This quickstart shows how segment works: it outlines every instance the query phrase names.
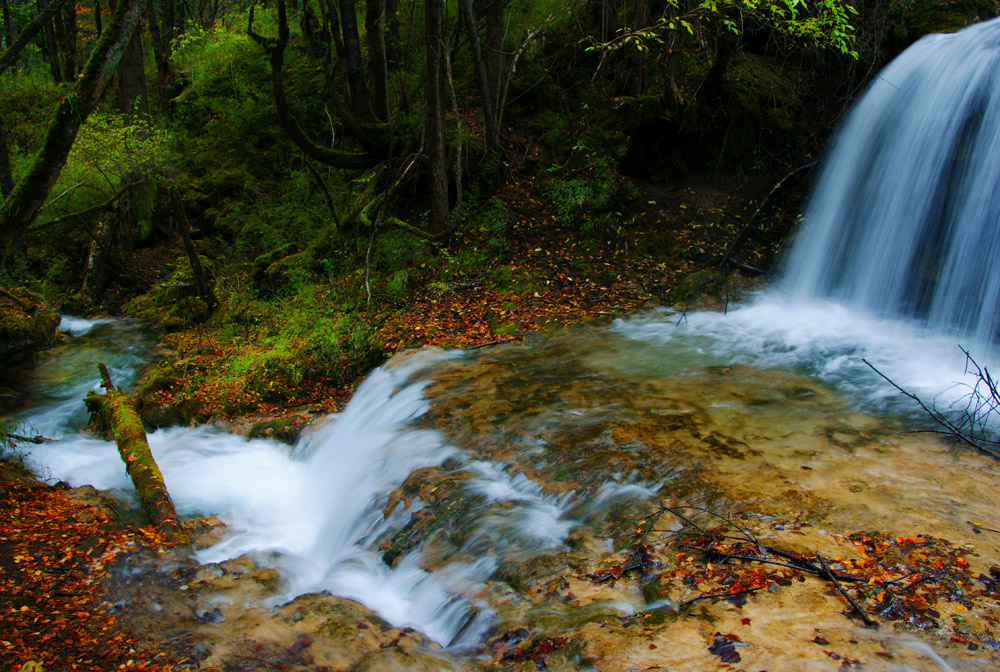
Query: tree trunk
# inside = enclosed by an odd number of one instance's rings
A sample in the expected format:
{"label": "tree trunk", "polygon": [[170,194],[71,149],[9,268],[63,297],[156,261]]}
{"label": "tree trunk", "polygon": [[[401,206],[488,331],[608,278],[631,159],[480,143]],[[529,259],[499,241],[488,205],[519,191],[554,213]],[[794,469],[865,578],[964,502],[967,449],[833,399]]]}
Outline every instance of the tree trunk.
{"label": "tree trunk", "polygon": [[463,15],[467,34],[472,49],[473,61],[481,96],[486,136],[486,145],[487,151],[491,151],[498,139],[498,134],[495,126],[494,103],[487,77],[476,19],[471,0],[461,0],[461,14]]}
{"label": "tree trunk", "polygon": [[2,118],[0,118],[0,197],[6,198],[10,194],[14,187],[6,138],[6,131],[4,127]]}
{"label": "tree trunk", "polygon": [[92,416],[98,423],[111,431],[127,471],[139,497],[140,503],[150,522],[171,541],[186,543],[190,540],[178,520],[175,508],[164,483],[163,477],[151,453],[141,420],[135,408],[135,399],[129,395],[114,389],[104,365],[99,363],[106,394],[90,391],[87,395],[85,402]]}
{"label": "tree trunk", "polygon": [[165,43],[164,36],[161,31],[153,0],[146,0],[146,13],[150,37],[157,73],[157,90],[159,102],[162,111],[171,117],[170,99],[171,100],[170,88],[175,80],[175,76],[169,63],[169,44]]}
{"label": "tree trunk", "polygon": [[200,297],[206,305],[207,313],[211,314],[219,303],[208,283],[202,266],[190,236],[190,226],[182,202],[175,192],[171,196],[176,221],[182,236],[182,240],[197,284]]}
{"label": "tree trunk", "polygon": [[59,49],[62,58],[61,69],[64,78],[68,81],[73,81],[78,71],[76,46],[77,38],[77,19],[75,2],[68,2],[63,5],[62,11],[55,14],[54,19],[56,29],[56,35],[59,41]]}
{"label": "tree trunk", "polygon": [[326,165],[344,169],[366,169],[374,167],[383,161],[385,157],[372,153],[354,153],[329,149],[313,142],[298,123],[291,111],[284,93],[283,80],[283,56],[289,36],[286,8],[284,0],[278,0],[279,35],[277,40],[269,40],[255,33],[252,28],[253,12],[252,8],[247,34],[268,51],[272,75],[272,85],[275,101],[276,111],[280,122],[293,142],[308,156]]}
{"label": "tree trunk", "polygon": [[385,0],[366,0],[366,38],[369,57],[369,83],[373,110],[378,120],[384,122],[389,122],[388,83],[388,69],[385,32],[386,23]]}
{"label": "tree trunk", "polygon": [[142,0],[121,0],[104,32],[100,37],[72,91],[57,106],[50,120],[43,143],[24,177],[17,184],[0,209],[0,265],[12,243],[23,235],[34,220],[58,177],[81,125],[100,100],[140,19]]}
{"label": "tree trunk", "polygon": [[8,0],[0,0],[0,18],[3,22],[3,30],[4,48],[7,48],[11,46],[13,42],[13,35]]}
{"label": "tree trunk", "polygon": [[736,37],[727,32],[718,39],[716,56],[708,73],[701,94],[701,100],[709,101],[721,92],[725,74],[731,60],[736,51],[737,45]]}
{"label": "tree trunk", "polygon": [[[40,38],[40,44],[42,51],[43,59],[48,65],[54,82],[58,83],[63,81],[61,70],[57,43],[54,31],[54,16],[50,16],[50,18],[42,24]],[[39,9],[40,13],[44,10]]]}
{"label": "tree trunk", "polygon": [[398,67],[400,59],[400,41],[399,18],[397,15],[398,0],[384,0],[383,21],[383,40],[385,47],[386,66],[388,71],[395,71]]}
{"label": "tree trunk", "polygon": [[118,69],[118,86],[119,108],[128,120],[138,119],[143,121],[148,119],[148,95],[145,77],[142,43],[140,31],[135,31],[122,56]]}
{"label": "tree trunk", "polygon": [[94,0],[93,7],[93,12],[96,32],[99,36],[103,29],[103,24],[101,12],[102,12],[102,8],[99,0]]}
{"label": "tree trunk", "polygon": [[366,83],[366,79],[361,52],[361,43],[357,21],[356,8],[357,0],[339,0],[340,14],[340,22],[343,36],[344,54],[346,61],[348,88],[350,96],[350,104],[352,112],[358,122],[365,123],[373,120],[373,113]]}
{"label": "tree trunk", "polygon": [[[443,50],[445,60],[444,67],[456,128],[456,138],[454,162],[455,197],[455,205],[452,217],[455,222],[460,221],[463,202],[463,130],[462,117],[455,88],[453,76],[451,54],[452,48]],[[453,31],[449,39],[449,45],[454,45],[456,35]]]}
{"label": "tree trunk", "polygon": [[494,116],[498,116],[497,106],[499,106],[504,56],[503,47],[505,32],[503,17],[504,4],[503,0],[487,0],[485,8],[485,44],[487,53],[485,61],[487,82],[489,94],[494,110]]}
{"label": "tree trunk", "polygon": [[171,47],[174,38],[180,34],[180,28],[176,11],[174,0],[161,0],[160,4],[162,16],[162,32],[163,44],[165,56],[169,59],[171,52]]}
{"label": "tree trunk", "polygon": [[101,216],[93,230],[86,261],[84,279],[79,294],[85,305],[89,307],[97,307],[110,280],[113,260],[115,241],[121,237],[119,229],[119,218],[124,209],[117,200]]}
{"label": "tree trunk", "polygon": [[425,0],[426,46],[427,77],[426,84],[427,106],[427,122],[429,167],[428,172],[430,198],[431,202],[429,228],[432,233],[440,233],[448,228],[448,209],[447,154],[445,142],[443,80],[443,13],[442,0]]}
{"label": "tree trunk", "polygon": [[618,21],[616,12],[611,0],[588,0],[587,4],[590,11],[593,24],[593,28],[597,31],[600,42],[606,42],[610,40],[618,30]]}

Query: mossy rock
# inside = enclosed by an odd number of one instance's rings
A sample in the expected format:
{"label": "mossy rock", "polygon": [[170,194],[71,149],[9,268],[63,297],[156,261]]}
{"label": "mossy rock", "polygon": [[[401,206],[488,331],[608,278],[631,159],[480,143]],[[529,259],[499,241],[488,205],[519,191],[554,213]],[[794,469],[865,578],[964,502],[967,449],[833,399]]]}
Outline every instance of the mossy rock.
{"label": "mossy rock", "polygon": [[43,303],[39,295],[21,288],[13,288],[7,291],[18,301],[5,297],[0,298],[0,352],[5,354],[31,351],[50,347],[55,341],[57,328],[61,318],[57,313]]}
{"label": "mossy rock", "polygon": [[298,438],[302,428],[296,424],[294,418],[277,418],[275,419],[259,422],[252,425],[248,433],[248,438],[259,438],[263,437],[272,438],[292,445]]}
{"label": "mossy rock", "polygon": [[896,35],[910,41],[932,33],[957,31],[969,25],[996,15],[997,5],[989,0],[954,0],[950,2],[941,2],[937,0],[914,0],[908,3],[903,3],[900,19],[894,30]]}
{"label": "mossy rock", "polygon": [[759,279],[746,278],[738,273],[730,273],[726,275],[715,269],[707,269],[690,273],[672,290],[669,297],[671,305],[678,310],[724,310],[727,305],[747,299],[752,292],[760,288],[763,282]]}
{"label": "mossy rock", "polygon": [[514,292],[521,296],[531,296],[535,294],[544,294],[547,290],[543,283],[541,274],[536,271],[530,271],[516,276],[511,287]]}
{"label": "mossy rock", "polygon": [[512,288],[514,281],[514,270],[509,266],[499,266],[491,271],[488,277],[490,286],[495,290],[499,292],[508,291]]}
{"label": "mossy rock", "polygon": [[258,282],[258,286],[265,294],[273,296],[295,291],[300,286],[310,281],[310,268],[313,262],[311,250],[287,255],[275,261],[267,266]]}

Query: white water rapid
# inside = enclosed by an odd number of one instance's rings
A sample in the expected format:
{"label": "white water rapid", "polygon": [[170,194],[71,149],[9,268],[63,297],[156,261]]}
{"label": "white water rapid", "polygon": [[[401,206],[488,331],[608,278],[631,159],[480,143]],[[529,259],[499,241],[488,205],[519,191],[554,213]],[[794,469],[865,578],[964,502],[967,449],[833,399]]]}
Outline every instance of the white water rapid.
{"label": "white water rapid", "polygon": [[[218,562],[250,553],[262,564],[282,568],[283,589],[271,602],[276,604],[301,594],[326,590],[359,601],[398,627],[415,627],[443,645],[462,646],[478,643],[491,618],[490,608],[473,600],[478,583],[492,575],[503,538],[516,539],[519,547],[538,550],[559,547],[574,523],[563,518],[572,496],[549,497],[523,474],[512,475],[500,464],[469,460],[437,432],[412,428],[411,423],[429,409],[423,392],[430,380],[426,373],[438,363],[461,353],[427,350],[396,358],[367,377],[343,412],[302,438],[294,448],[266,439],[247,440],[211,427],[161,429],[148,435],[151,449],[181,516],[219,515],[230,531],[224,540],[195,554],[200,562]],[[138,341],[109,355],[85,347],[85,337],[40,364],[39,404],[19,415],[34,430],[57,442],[22,448],[27,462],[38,474],[76,486],[85,484],[131,497],[131,485],[114,444],[75,433],[86,421],[81,401],[88,389],[98,389],[94,377],[97,359],[107,359],[115,380],[131,381],[145,358]],[[440,464],[450,457],[472,474],[469,489],[499,504],[482,527],[480,539],[494,540],[489,551],[472,562],[446,563],[431,573],[420,568],[420,552],[409,553],[390,568],[372,544],[405,524],[412,510],[382,519],[387,496],[416,469]],[[63,323],[77,336],[102,337],[118,345],[138,339],[137,327],[127,324],[69,318]],[[47,371],[63,370],[62,379],[76,382],[53,386]]]}

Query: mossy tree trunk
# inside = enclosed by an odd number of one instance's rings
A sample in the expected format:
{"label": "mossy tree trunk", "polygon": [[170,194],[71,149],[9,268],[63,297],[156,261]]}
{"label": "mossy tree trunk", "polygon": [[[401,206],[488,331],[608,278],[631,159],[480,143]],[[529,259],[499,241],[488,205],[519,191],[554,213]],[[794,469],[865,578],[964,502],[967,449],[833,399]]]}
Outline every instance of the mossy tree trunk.
{"label": "mossy tree trunk", "polygon": [[174,506],[164,483],[163,476],[152,456],[140,418],[136,410],[134,397],[113,388],[104,364],[99,364],[107,393],[103,394],[93,391],[88,393],[85,402],[97,424],[110,430],[136,490],[142,507],[152,524],[172,540],[186,543],[189,539],[180,524]]}
{"label": "mossy tree trunk", "polygon": [[21,237],[31,225],[56,181],[67,158],[80,126],[101,99],[139,22],[141,11],[141,0],[121,0],[88,60],[82,75],[77,80],[73,91],[63,98],[53,113],[42,146],[26,173],[0,207],[0,268],[12,243]]}

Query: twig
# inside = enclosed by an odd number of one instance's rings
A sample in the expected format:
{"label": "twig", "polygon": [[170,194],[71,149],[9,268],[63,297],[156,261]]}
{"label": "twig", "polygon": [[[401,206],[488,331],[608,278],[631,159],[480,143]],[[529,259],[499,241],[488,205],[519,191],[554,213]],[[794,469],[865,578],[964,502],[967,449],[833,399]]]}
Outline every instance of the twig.
{"label": "twig", "polygon": [[725,599],[741,595],[754,593],[764,589],[762,586],[742,590],[737,592],[730,592],[725,590],[704,594],[684,601],[677,605],[678,610],[679,609],[704,599],[718,598]]}
{"label": "twig", "polygon": [[32,314],[38,310],[34,308],[19,298],[3,288],[0,288],[0,295],[12,301],[27,314]]}
{"label": "twig", "polygon": [[973,527],[974,532],[979,530],[992,532],[995,533],[1000,533],[1000,530],[986,527],[978,523],[975,523],[971,521],[967,521],[968,524]]}
{"label": "twig", "polygon": [[854,600],[840,584],[835,574],[829,568],[826,562],[817,551],[816,557],[828,578],[830,578],[834,586],[860,616],[867,626],[872,627],[877,627],[877,623],[869,617],[862,607]]}
{"label": "twig", "polygon": [[33,437],[28,437],[16,434],[4,434],[3,437],[19,441],[23,441],[38,444],[55,442],[55,439],[46,438],[40,435]]}
{"label": "twig", "polygon": [[908,591],[917,585],[926,581],[931,580],[939,580],[939,577],[935,575],[926,574],[911,582],[902,588],[901,587],[900,592],[904,592]]}
{"label": "twig", "polygon": [[512,342],[518,340],[512,337],[511,338],[499,339],[489,342],[479,344],[465,348],[465,350],[475,350],[491,346]]}
{"label": "twig", "polygon": [[102,379],[101,386],[110,392],[116,390],[110,378],[109,372],[105,364],[99,361],[98,366]]}
{"label": "twig", "polygon": [[755,211],[741,231],[727,248],[721,261],[718,266],[719,270],[729,262],[732,255],[738,248],[749,231],[757,218],[770,199],[785,182],[792,177],[802,171],[811,168],[815,165],[815,160],[799,167],[795,169],[782,178],[771,190]]}
{"label": "twig", "polygon": [[981,444],[964,432],[940,412],[927,406],[918,396],[905,390],[865,359],[861,358],[863,362],[877,374],[903,395],[916,402],[933,420],[947,429],[947,433],[953,437],[980,451],[995,457],[1000,457],[1000,451],[993,449]]}
{"label": "twig", "polygon": [[[632,553],[615,578],[615,580],[620,579],[623,574],[631,569],[630,566],[644,548],[644,543],[649,533],[655,526],[659,519],[666,510],[665,508],[662,508],[653,515],[646,528],[638,540]],[[641,567],[641,563],[637,566]]]}
{"label": "twig", "polygon": [[718,518],[731,525],[746,535],[744,539],[746,541],[751,542],[760,549],[761,545],[759,541],[753,533],[733,520],[727,517],[703,507],[689,507],[693,509],[701,511]]}

